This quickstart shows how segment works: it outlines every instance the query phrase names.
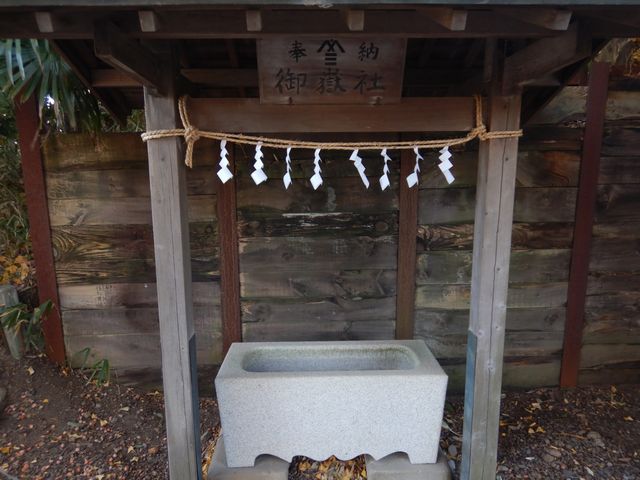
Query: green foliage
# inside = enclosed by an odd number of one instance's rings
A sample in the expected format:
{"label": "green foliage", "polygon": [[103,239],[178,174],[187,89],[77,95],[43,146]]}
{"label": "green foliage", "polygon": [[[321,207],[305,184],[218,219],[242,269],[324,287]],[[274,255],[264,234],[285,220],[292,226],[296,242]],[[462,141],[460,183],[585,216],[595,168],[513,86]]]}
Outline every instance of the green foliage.
{"label": "green foliage", "polygon": [[8,329],[21,330],[26,353],[27,352],[42,352],[44,349],[44,337],[42,327],[42,318],[48,314],[53,308],[53,303],[49,300],[29,312],[28,306],[24,304],[20,304],[10,307],[4,307],[0,312],[0,320],[4,328]]}
{"label": "green foliage", "polygon": [[28,229],[29,225],[27,215],[19,153],[16,138],[15,120],[13,114],[13,105],[8,96],[0,92],[0,253],[0,278],[5,279],[4,269],[10,265],[15,263],[15,259],[20,256],[30,258],[30,246]]}
{"label": "green foliage", "polygon": [[99,131],[102,124],[102,114],[98,102],[71,69],[51,47],[47,40],[30,40],[9,39],[0,41],[0,85],[3,91],[8,94],[9,98],[23,101],[35,94],[38,101],[41,123],[49,125],[61,130],[76,130]]}
{"label": "green foliage", "polygon": [[105,385],[109,383],[110,379],[110,364],[108,360],[104,358],[93,363],[89,363],[89,358],[92,354],[91,349],[87,347],[75,353],[72,357],[72,363],[84,373],[88,371],[90,374],[87,381],[89,383],[94,382],[98,385]]}

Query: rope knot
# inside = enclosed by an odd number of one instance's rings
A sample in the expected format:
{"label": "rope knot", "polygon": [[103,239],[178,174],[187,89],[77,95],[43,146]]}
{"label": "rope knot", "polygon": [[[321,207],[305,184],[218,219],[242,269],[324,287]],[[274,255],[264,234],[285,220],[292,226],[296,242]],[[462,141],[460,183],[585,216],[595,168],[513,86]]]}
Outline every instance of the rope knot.
{"label": "rope knot", "polygon": [[479,140],[484,141],[489,137],[487,137],[488,133],[486,127],[483,123],[475,128],[476,133]]}
{"label": "rope knot", "polygon": [[199,140],[201,138],[200,131],[195,127],[191,125],[190,125],[185,128],[184,135],[185,141],[192,144]]}

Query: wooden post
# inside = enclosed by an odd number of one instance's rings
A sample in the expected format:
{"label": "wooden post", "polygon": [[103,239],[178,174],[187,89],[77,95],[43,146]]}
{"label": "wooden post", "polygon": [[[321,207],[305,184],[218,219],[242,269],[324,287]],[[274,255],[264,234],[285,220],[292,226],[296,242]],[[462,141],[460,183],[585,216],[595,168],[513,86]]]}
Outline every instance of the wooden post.
{"label": "wooden post", "polygon": [[[467,352],[461,478],[465,480],[495,480],[498,436],[508,280],[518,145],[517,138],[481,142],[479,152],[474,234],[470,318]],[[503,96],[493,94],[489,101],[489,131],[514,130],[519,129],[521,95]]]}
{"label": "wooden post", "polygon": [[[219,182],[217,188],[217,209],[220,250],[221,300],[223,355],[227,352],[233,342],[240,342],[242,338],[242,330],[240,300],[239,261],[238,242],[236,196],[236,185],[235,177],[223,184]],[[230,146],[228,158],[230,171],[235,172],[235,149]]]}
{"label": "wooden post", "polygon": [[[155,258],[164,392],[170,479],[201,479],[201,459],[195,335],[192,309],[191,272],[184,157],[181,148],[181,140],[176,137],[147,141],[148,152]],[[177,128],[177,99],[175,89],[175,77],[171,70],[164,72],[169,87],[167,95],[161,96],[146,86],[144,92],[146,123],[149,130]]]}
{"label": "wooden post", "polygon": [[409,188],[405,178],[413,171],[415,160],[410,150],[401,150],[400,165],[399,221],[398,255],[397,266],[396,310],[396,339],[412,339],[414,334],[415,286],[416,258],[416,245],[419,186]]}
{"label": "wooden post", "polygon": [[606,110],[608,84],[610,67],[608,63],[594,62],[591,66],[589,79],[583,148],[576,206],[576,213],[567,298],[567,315],[565,325],[563,352],[560,377],[560,387],[573,387],[577,386],[580,358],[590,256],[590,250],[597,192],[597,187],[604,122]]}
{"label": "wooden post", "polygon": [[56,307],[43,320],[43,330],[45,341],[45,352],[50,359],[60,365],[64,365],[66,359],[65,352],[62,322],[59,307],[58,289],[52,247],[50,223],[42,156],[39,138],[39,117],[37,100],[32,96],[24,103],[16,102],[16,120],[21,157],[24,184],[29,221],[29,229],[36,269],[39,300],[42,303],[50,299]]}

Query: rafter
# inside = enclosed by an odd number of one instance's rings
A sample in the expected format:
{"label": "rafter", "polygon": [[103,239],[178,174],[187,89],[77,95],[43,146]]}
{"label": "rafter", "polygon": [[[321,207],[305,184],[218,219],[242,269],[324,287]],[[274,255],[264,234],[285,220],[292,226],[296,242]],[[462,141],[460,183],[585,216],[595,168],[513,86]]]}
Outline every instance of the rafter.
{"label": "rafter", "polygon": [[165,78],[162,74],[163,66],[161,61],[149,50],[138,43],[128,38],[113,24],[108,22],[96,24],[95,31],[94,48],[96,56],[113,67],[129,75],[144,86],[155,88],[160,92],[166,91]]}
{"label": "rafter", "polygon": [[591,39],[577,24],[573,24],[566,33],[551,38],[538,40],[505,59],[503,79],[505,93],[512,92],[529,83],[540,79],[590,56],[592,51]]}

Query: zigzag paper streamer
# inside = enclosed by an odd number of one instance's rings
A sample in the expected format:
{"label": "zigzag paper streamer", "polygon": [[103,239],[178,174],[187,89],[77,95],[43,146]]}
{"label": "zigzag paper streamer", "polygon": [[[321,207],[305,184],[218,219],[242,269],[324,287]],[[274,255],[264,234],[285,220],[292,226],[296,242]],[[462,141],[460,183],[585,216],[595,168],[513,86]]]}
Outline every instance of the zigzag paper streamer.
{"label": "zigzag paper streamer", "polygon": [[262,142],[256,145],[254,158],[255,160],[254,165],[254,170],[251,175],[252,179],[253,179],[255,184],[258,185],[264,182],[268,178],[263,169],[264,165],[262,161],[263,156],[264,156],[261,150],[262,146]]}
{"label": "zigzag paper streamer", "polygon": [[230,163],[227,157],[228,153],[226,146],[227,140],[221,140],[220,145],[220,161],[219,163],[220,169],[217,173],[217,175],[223,184],[225,183],[233,177],[233,175],[229,168]]}
{"label": "zigzag paper streamer", "polygon": [[359,150],[355,149],[350,156],[350,160],[353,161],[362,181],[366,188],[369,188],[370,183],[365,173],[365,166],[363,165],[362,158],[358,155]]}
{"label": "zigzag paper streamer", "polygon": [[390,170],[388,164],[391,159],[387,154],[387,150],[386,148],[381,151],[381,155],[384,159],[383,174],[379,180],[380,186],[383,191],[390,186],[390,182],[388,174]]}
{"label": "zigzag paper streamer", "polygon": [[441,163],[438,165],[449,185],[456,179],[450,171],[453,166],[450,160],[452,155],[449,150],[448,145],[440,150],[440,154],[439,158]]}
{"label": "zigzag paper streamer", "polygon": [[283,182],[286,190],[290,186],[292,182],[291,175],[291,159],[290,157],[291,147],[286,148],[286,156],[285,160],[286,164],[286,172],[284,176],[283,177]]}
{"label": "zigzag paper streamer", "polygon": [[418,184],[419,179],[420,167],[419,162],[424,159],[420,153],[418,148],[416,145],[413,149],[416,156],[416,161],[413,173],[412,173],[406,177],[407,184],[411,188]]}
{"label": "zigzag paper streamer", "polygon": [[312,185],[315,191],[323,182],[321,175],[321,171],[320,162],[321,162],[320,153],[321,149],[316,149],[314,155],[314,175],[310,179]]}

